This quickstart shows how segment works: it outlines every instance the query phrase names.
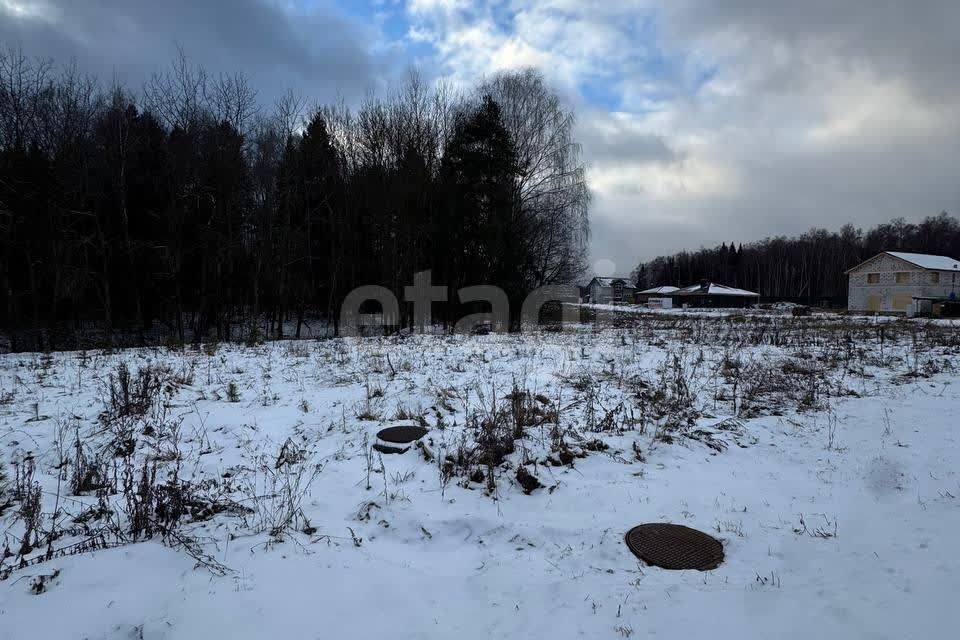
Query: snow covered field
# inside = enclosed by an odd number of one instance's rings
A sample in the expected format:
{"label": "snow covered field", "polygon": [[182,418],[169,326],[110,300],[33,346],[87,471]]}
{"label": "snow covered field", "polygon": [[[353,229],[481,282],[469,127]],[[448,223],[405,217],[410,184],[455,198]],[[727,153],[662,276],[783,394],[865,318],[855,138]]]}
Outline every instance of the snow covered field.
{"label": "snow covered field", "polygon": [[[959,333],[954,327],[908,322],[870,324],[816,319],[643,316],[622,327],[580,327],[563,333],[332,340],[129,351],[0,355],[0,459],[8,480],[1,499],[0,638],[501,638],[764,638],[939,638],[954,634],[953,606],[960,587],[960,560],[952,551],[960,526]],[[622,542],[628,528],[651,520],[676,522],[704,530],[723,540],[727,561],[711,572],[673,572],[641,565]],[[400,455],[380,455],[369,446],[384,425],[413,420],[431,428],[423,444]],[[130,375],[128,394],[123,392],[123,363]],[[531,475],[542,485],[525,492]]]}

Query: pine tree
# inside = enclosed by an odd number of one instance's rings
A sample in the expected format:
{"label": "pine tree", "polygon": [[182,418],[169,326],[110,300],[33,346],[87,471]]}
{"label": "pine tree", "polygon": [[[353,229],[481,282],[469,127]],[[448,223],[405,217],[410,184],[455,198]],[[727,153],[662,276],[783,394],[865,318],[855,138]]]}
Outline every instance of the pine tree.
{"label": "pine tree", "polygon": [[523,243],[523,222],[517,206],[515,183],[517,174],[516,155],[510,136],[503,124],[499,105],[487,95],[476,110],[457,119],[454,132],[444,157],[444,177],[455,199],[451,219],[455,221],[458,244],[465,248],[460,267],[461,282],[468,284],[498,283],[513,299],[523,289],[524,273],[529,264]]}
{"label": "pine tree", "polygon": [[[297,170],[298,190],[302,198],[303,223],[306,278],[298,296],[296,337],[300,337],[300,331],[306,306],[310,300],[325,300],[328,310],[332,305],[332,298],[343,259],[341,243],[341,216],[337,215],[340,203],[337,154],[329,135],[325,118],[318,110],[308,124],[300,141]],[[328,294],[321,299],[321,288]]]}

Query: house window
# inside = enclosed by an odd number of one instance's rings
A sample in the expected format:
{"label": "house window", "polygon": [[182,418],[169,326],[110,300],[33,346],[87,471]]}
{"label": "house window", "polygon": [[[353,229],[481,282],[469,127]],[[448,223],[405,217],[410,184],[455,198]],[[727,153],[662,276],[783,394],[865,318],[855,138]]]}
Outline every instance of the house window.
{"label": "house window", "polygon": [[868,273],[867,276],[867,284],[879,284],[880,278],[880,273]]}
{"label": "house window", "polygon": [[909,272],[896,272],[896,284],[908,284],[910,281],[910,276]]}
{"label": "house window", "polygon": [[930,282],[933,284],[939,284],[940,280],[940,273],[938,272],[932,272],[930,275]]}
{"label": "house window", "polygon": [[622,301],[623,291],[623,282],[614,282],[613,285],[613,297],[614,301]]}

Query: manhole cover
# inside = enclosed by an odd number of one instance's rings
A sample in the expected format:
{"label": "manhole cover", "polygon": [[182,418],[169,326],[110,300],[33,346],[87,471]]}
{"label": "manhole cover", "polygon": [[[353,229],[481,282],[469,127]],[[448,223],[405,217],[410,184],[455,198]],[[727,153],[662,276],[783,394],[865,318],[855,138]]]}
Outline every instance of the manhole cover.
{"label": "manhole cover", "polygon": [[724,560],[724,555],[722,543],[706,533],[681,525],[665,523],[648,523],[634,527],[625,536],[626,544],[635,555],[648,564],[667,569],[694,569],[703,571],[716,568]]}
{"label": "manhole cover", "polygon": [[415,425],[402,425],[385,428],[377,433],[377,438],[383,442],[401,444],[411,443],[423,437],[429,431],[426,428]]}

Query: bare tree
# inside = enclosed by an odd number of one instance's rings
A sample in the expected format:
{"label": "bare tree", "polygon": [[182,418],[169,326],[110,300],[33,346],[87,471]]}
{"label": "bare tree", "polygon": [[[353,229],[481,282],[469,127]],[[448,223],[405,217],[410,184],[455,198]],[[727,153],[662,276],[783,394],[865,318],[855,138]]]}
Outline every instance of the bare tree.
{"label": "bare tree", "polygon": [[146,107],[155,114],[170,128],[178,128],[185,131],[191,131],[201,122],[202,118],[208,111],[207,99],[209,95],[207,74],[202,66],[192,64],[182,48],[178,47],[178,54],[168,71],[154,74],[143,88]]}
{"label": "bare tree", "polygon": [[574,112],[564,107],[560,99],[549,87],[539,71],[529,69],[501,73],[481,83],[477,90],[479,95],[490,95],[501,107],[505,126],[512,136],[516,149],[520,175],[517,186],[521,212],[531,230],[530,242],[535,261],[531,266],[532,286],[573,281],[583,270],[589,232],[588,209],[590,196],[586,181],[585,168],[580,158],[580,146],[573,141]]}
{"label": "bare tree", "polygon": [[49,88],[49,77],[52,66],[52,61],[39,59],[29,60],[20,49],[11,48],[5,51],[0,51],[0,148],[9,149],[25,149],[30,136],[36,133],[37,119],[45,93]]}
{"label": "bare tree", "polygon": [[307,102],[303,95],[288,89],[274,104],[274,121],[285,141],[303,128],[304,114]]}
{"label": "bare tree", "polygon": [[252,88],[244,75],[238,73],[233,75],[220,74],[217,79],[210,83],[208,100],[214,116],[218,122],[227,122],[242,135],[246,136],[259,110],[257,99],[257,92]]}

